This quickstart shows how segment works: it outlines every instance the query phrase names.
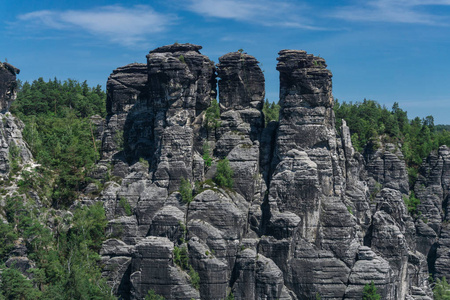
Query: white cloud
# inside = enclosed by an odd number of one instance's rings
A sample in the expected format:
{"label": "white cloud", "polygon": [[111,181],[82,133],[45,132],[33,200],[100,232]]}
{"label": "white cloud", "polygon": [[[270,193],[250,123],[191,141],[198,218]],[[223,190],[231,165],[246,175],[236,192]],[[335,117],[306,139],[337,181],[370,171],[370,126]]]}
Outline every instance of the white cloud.
{"label": "white cloud", "polygon": [[429,6],[450,6],[450,0],[372,0],[366,2],[358,1],[356,5],[338,8],[332,15],[334,17],[351,21],[366,21],[379,22],[402,23],[416,24],[435,25],[444,25],[448,20],[448,19],[430,12],[425,12],[422,8]]}
{"label": "white cloud", "polygon": [[310,11],[309,7],[305,5],[301,5],[297,2],[258,0],[189,0],[185,6],[186,9],[205,17],[226,19],[230,19],[243,22],[253,23],[265,26],[287,27],[311,30],[324,30],[324,28],[314,26],[307,16]]}
{"label": "white cloud", "polygon": [[176,17],[155,12],[150,6],[140,5],[129,8],[125,8],[121,6],[105,6],[87,10],[75,10],[57,11],[45,10],[33,12],[17,16],[21,22],[28,22],[28,25],[43,29],[70,30],[81,30],[102,38],[106,38],[113,42],[128,46],[132,46],[145,40],[148,35],[162,32],[171,24]]}

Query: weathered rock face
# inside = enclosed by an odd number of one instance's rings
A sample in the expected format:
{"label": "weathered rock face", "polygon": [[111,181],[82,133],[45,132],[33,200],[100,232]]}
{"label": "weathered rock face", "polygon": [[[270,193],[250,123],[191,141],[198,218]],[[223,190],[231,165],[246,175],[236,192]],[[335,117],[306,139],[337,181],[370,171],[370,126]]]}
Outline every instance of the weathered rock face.
{"label": "weathered rock face", "polygon": [[[410,194],[404,159],[398,147],[389,143],[364,156],[353,149],[349,130],[344,121],[339,135],[335,132],[331,76],[324,59],[296,50],[281,50],[277,68],[280,72],[280,120],[265,127],[262,109],[264,98],[264,77],[256,59],[246,53],[234,52],[220,57],[217,66],[199,52],[200,46],[188,44],[175,44],[154,49],[147,56],[147,64],[132,64],[115,70],[108,80],[108,114],[103,135],[103,159],[96,171],[96,177],[108,181],[99,198],[104,204],[109,221],[108,232],[110,239],[103,244],[102,254],[105,277],[117,295],[125,299],[142,299],[150,289],[168,299],[224,299],[232,292],[235,299],[312,299],[319,295],[323,299],[360,299],[365,285],[373,281],[383,299],[429,299],[428,272],[449,276],[450,229],[446,225],[450,180],[449,149],[444,147],[424,164],[415,190],[422,203],[419,207],[423,217],[412,219],[402,199]],[[218,160],[227,158],[234,173],[233,189],[220,187],[211,180],[215,175]],[[206,125],[205,112],[216,95],[216,72],[219,79],[220,127],[212,129]],[[178,191],[183,177],[195,187],[192,201],[186,204]],[[205,142],[210,150],[212,165],[203,159]]]}
{"label": "weathered rock face", "polygon": [[4,113],[8,111],[12,101],[14,101],[16,97],[16,85],[17,87],[16,78],[16,74],[20,74],[20,70],[16,68],[8,63],[0,63],[0,113]]}
{"label": "weathered rock face", "polygon": [[265,80],[262,72],[259,66],[259,62],[253,57],[245,53],[233,52],[225,55],[219,58],[219,64],[217,67],[217,73],[220,78],[219,83],[219,89],[221,92],[218,98],[223,110],[242,110],[252,108],[261,109],[264,100],[265,94],[264,84]]}
{"label": "weathered rock face", "polygon": [[449,209],[450,191],[450,149],[446,146],[441,146],[437,152],[431,154],[422,165],[419,171],[418,179],[414,187],[415,195],[420,201],[418,208],[420,216],[417,223],[418,246],[423,254],[428,256],[430,273],[435,274],[437,277],[450,276],[450,234],[449,217],[448,213]]}
{"label": "weathered rock face", "polygon": [[8,111],[11,104],[16,98],[16,88],[17,84],[16,79],[16,74],[20,74],[20,70],[7,63],[0,63],[0,124],[0,177],[4,178],[8,176],[11,170],[11,165],[14,161],[17,164],[25,163],[31,160],[32,156],[22,136],[22,131],[24,128],[24,124],[19,120],[12,116]]}

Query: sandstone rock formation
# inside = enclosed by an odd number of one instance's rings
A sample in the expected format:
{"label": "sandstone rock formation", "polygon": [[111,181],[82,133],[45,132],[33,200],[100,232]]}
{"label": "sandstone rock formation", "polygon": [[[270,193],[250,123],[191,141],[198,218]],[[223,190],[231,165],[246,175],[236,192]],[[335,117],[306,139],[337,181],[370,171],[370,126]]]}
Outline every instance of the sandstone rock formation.
{"label": "sandstone rock formation", "polygon": [[[264,98],[264,77],[256,59],[246,53],[234,52],[220,57],[217,66],[199,51],[202,47],[190,44],[175,44],[154,49],[147,56],[147,64],[132,64],[114,70],[108,81],[107,117],[103,135],[103,158],[94,174],[106,184],[98,200],[103,201],[109,221],[108,232],[110,239],[105,242],[101,251],[105,277],[117,295],[125,299],[142,299],[150,289],[168,299],[223,299],[232,293],[235,299],[311,299],[320,295],[321,299],[361,299],[364,285],[374,282],[383,299],[430,299],[431,291],[427,280],[428,272],[449,276],[450,230],[446,222],[450,183],[449,150],[445,146],[425,162],[414,190],[423,203],[418,208],[422,213],[422,218],[412,218],[402,199],[410,195],[405,163],[398,145],[387,144],[364,156],[353,149],[348,128],[344,121],[340,133],[335,131],[331,75],[324,59],[299,50],[284,50],[279,53],[277,69],[280,73],[280,120],[265,127],[262,109]],[[212,181],[218,160],[227,158],[234,173],[233,189],[221,187]],[[216,75],[219,79],[220,127],[210,129],[206,123],[205,111],[216,96]],[[195,191],[191,203],[184,202],[178,191],[182,180],[187,180]],[[209,147],[212,160],[211,166],[202,158]]]}
{"label": "sandstone rock formation", "polygon": [[7,62],[3,63],[0,62],[0,112],[3,113],[7,112],[11,104],[11,102],[15,100],[16,96],[16,89],[17,85],[16,78],[16,74],[20,74],[20,70],[16,68]]}
{"label": "sandstone rock formation", "polygon": [[1,118],[0,127],[0,177],[4,178],[8,176],[11,170],[11,164],[14,159],[17,163],[28,162],[32,157],[32,156],[22,137],[22,131],[24,128],[24,124],[19,120],[12,116],[8,111],[11,104],[16,98],[16,89],[17,85],[16,78],[16,74],[20,74],[20,70],[6,62],[0,64],[0,120]]}

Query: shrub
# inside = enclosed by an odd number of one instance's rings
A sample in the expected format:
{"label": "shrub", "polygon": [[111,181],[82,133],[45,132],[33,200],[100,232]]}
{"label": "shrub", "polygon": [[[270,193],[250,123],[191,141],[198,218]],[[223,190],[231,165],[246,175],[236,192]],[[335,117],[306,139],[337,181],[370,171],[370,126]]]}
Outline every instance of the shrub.
{"label": "shrub", "polygon": [[179,190],[179,191],[181,195],[181,199],[183,203],[189,204],[193,199],[192,187],[189,181],[183,178],[181,180],[181,184]]}
{"label": "shrub", "polygon": [[141,157],[139,158],[139,162],[144,168],[149,169],[149,162],[145,159]]}
{"label": "shrub", "polygon": [[219,105],[216,99],[212,99],[210,107],[207,108],[205,114],[206,126],[208,130],[210,130],[215,129],[220,127],[220,110]]}
{"label": "shrub", "polygon": [[381,296],[377,293],[377,289],[375,286],[373,281],[370,282],[372,283],[364,285],[363,294],[363,300],[380,300],[381,298]]}
{"label": "shrub", "polygon": [[195,289],[199,290],[200,286],[200,278],[198,272],[195,271],[191,265],[189,265],[189,271],[190,281],[192,285]]}
{"label": "shrub", "polygon": [[150,289],[145,297],[145,300],[165,300],[165,298],[164,297],[157,294],[156,293],[154,290]]}
{"label": "shrub", "polygon": [[229,160],[225,158],[225,159],[219,161],[217,167],[217,171],[214,180],[219,186],[224,187],[232,188],[234,183],[232,178],[234,174],[234,173],[230,166],[229,161]]}
{"label": "shrub", "polygon": [[22,299],[27,300],[36,299],[40,297],[41,293],[38,289],[34,289],[30,280],[29,280],[22,275],[20,271],[14,268],[6,268],[2,273],[2,279],[0,287],[4,297],[7,299]]}
{"label": "shrub", "polygon": [[118,130],[114,136],[113,140],[116,145],[118,151],[123,151],[124,149],[124,139],[123,130]]}
{"label": "shrub", "polygon": [[125,197],[120,197],[119,202],[120,207],[122,207],[123,208],[125,213],[127,216],[131,216],[132,214],[132,210],[131,206]]}
{"label": "shrub", "polygon": [[436,278],[436,282],[433,288],[434,299],[437,300],[446,300],[450,299],[450,287],[448,283],[447,282],[445,277],[441,278],[443,279]]}
{"label": "shrub", "polygon": [[421,203],[419,199],[417,198],[416,197],[414,191],[411,191],[409,197],[404,196],[403,199],[407,207],[409,213],[414,214],[417,212],[417,206]]}
{"label": "shrub", "polygon": [[206,166],[209,167],[212,165],[211,150],[208,142],[206,140],[203,144],[202,151],[203,149],[203,159],[205,163]]}
{"label": "shrub", "polygon": [[175,246],[173,252],[173,257],[174,263],[184,270],[190,269],[189,268],[189,259],[188,255],[187,248],[183,246],[182,248]]}

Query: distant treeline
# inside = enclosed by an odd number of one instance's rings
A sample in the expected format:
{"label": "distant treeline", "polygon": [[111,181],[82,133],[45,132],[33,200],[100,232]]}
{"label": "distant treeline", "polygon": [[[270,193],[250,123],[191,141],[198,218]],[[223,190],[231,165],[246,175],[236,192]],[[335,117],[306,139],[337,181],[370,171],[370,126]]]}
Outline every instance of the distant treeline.
{"label": "distant treeline", "polygon": [[336,127],[338,131],[342,123],[342,119],[346,120],[347,124],[350,129],[352,142],[355,149],[361,152],[378,148],[381,142],[388,142],[393,143],[400,148],[405,158],[410,176],[410,179],[414,181],[417,174],[417,170],[423,159],[429,155],[432,150],[436,150],[439,146],[444,145],[450,146],[450,125],[435,125],[433,117],[408,119],[407,112],[401,109],[398,103],[394,103],[393,107],[390,110],[373,100],[366,100],[354,103],[340,102],[336,100],[334,108],[336,119]]}
{"label": "distant treeline", "polygon": [[99,157],[99,153],[95,151],[101,145],[94,145],[93,134],[94,128],[89,119],[90,116],[95,115],[106,116],[105,106],[106,94],[99,85],[90,88],[85,80],[82,84],[75,80],[69,79],[62,82],[56,78],[47,82],[40,78],[30,83],[19,83],[17,100],[13,102],[10,111],[26,124],[23,134],[37,162],[43,166],[41,173],[48,177],[46,182],[51,182],[46,195],[55,207],[71,205],[81,187],[87,182],[86,174]]}

